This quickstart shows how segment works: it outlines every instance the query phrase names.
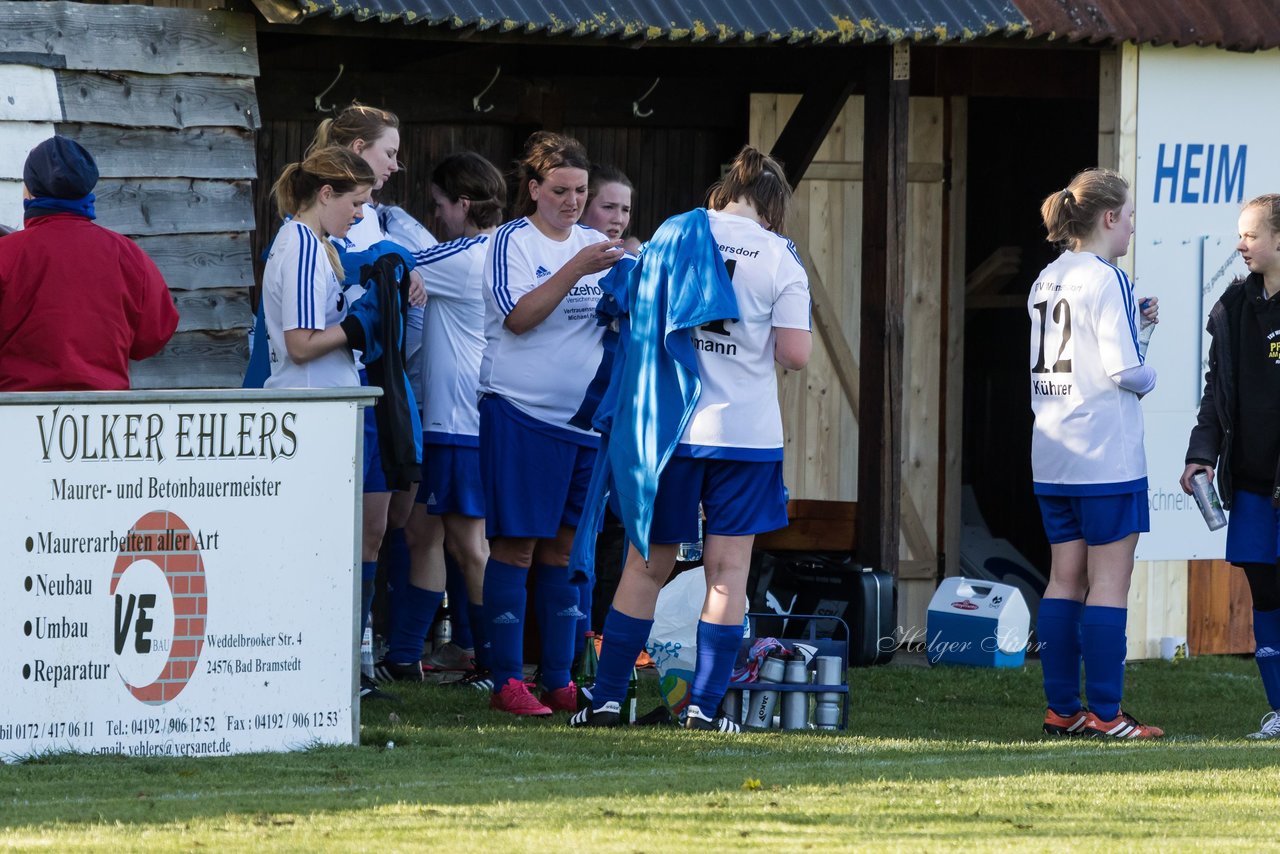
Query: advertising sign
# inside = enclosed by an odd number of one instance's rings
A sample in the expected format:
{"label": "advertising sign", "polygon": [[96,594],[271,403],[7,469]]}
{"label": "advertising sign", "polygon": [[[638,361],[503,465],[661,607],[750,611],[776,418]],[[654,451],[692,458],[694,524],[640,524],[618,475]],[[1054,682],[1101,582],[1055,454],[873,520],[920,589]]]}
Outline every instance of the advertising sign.
{"label": "advertising sign", "polygon": [[1280,52],[1236,53],[1212,48],[1139,47],[1137,115],[1137,173],[1134,194],[1137,227],[1132,250],[1135,292],[1140,296],[1154,295],[1160,299],[1160,321],[1147,354],[1158,373],[1157,388],[1143,400],[1151,507],[1151,533],[1138,539],[1138,560],[1221,559],[1225,545],[1225,530],[1210,533],[1191,497],[1184,494],[1178,483],[1201,395],[1210,341],[1204,330],[1210,309],[1235,277],[1247,272],[1236,251],[1238,214],[1243,203],[1258,195],[1280,191],[1280,115],[1268,110],[1241,110],[1237,92],[1268,92],[1280,86]]}
{"label": "advertising sign", "polygon": [[6,653],[0,672],[0,758],[9,760],[56,751],[152,756],[201,756],[355,743],[358,731],[356,650],[359,575],[356,571],[361,409],[372,393],[353,389],[325,391],[20,394],[0,396],[0,435],[5,436],[0,527],[0,633]]}

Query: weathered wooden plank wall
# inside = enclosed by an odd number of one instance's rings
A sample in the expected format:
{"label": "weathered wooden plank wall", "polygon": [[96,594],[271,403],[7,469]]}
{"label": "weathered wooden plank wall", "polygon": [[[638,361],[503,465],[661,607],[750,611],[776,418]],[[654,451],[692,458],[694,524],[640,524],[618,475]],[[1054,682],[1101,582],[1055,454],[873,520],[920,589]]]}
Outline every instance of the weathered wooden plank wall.
{"label": "weathered wooden plank wall", "polygon": [[[785,478],[793,499],[848,501],[856,499],[858,426],[854,407],[840,387],[839,372],[858,369],[853,355],[858,350],[861,237],[863,98],[851,97],[797,189],[788,235],[808,254],[850,348],[837,355],[818,338],[807,369],[800,372],[779,371],[780,392],[786,440]],[[899,623],[907,631],[917,626],[923,631],[925,613],[936,584],[941,413],[940,372],[946,349],[939,345],[942,317],[943,215],[943,104],[940,98],[912,98],[910,115],[907,284],[905,325],[904,406],[904,506],[909,498],[924,532],[912,545],[906,537],[901,546]],[[767,149],[777,137],[800,98],[793,95],[757,94],[751,100],[750,142]]]}
{"label": "weathered wooden plank wall", "polygon": [[192,3],[92,5],[60,2],[0,2],[0,221],[16,225],[21,221],[20,186],[22,164],[30,147],[56,132],[78,140],[96,156],[102,177],[96,190],[98,223],[136,239],[160,266],[181,313],[179,333],[160,355],[132,367],[134,388],[238,386],[246,357],[253,267],[249,237],[255,225],[251,181],[256,177],[255,132],[260,125],[254,82],[258,67],[254,17],[194,7]]}

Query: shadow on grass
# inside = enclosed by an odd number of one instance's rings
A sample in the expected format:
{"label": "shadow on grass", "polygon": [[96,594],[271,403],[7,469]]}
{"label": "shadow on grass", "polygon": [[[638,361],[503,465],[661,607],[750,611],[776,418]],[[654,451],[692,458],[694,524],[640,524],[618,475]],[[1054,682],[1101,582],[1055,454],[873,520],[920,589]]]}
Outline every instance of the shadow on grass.
{"label": "shadow on grass", "polygon": [[[365,707],[362,747],[192,760],[49,755],[18,766],[0,767],[0,814],[30,830],[109,822],[148,825],[224,817],[254,823],[279,815],[315,815],[406,804],[443,809],[510,803],[533,815],[577,802],[735,795],[753,778],[774,789],[828,789],[863,792],[926,783],[1035,790],[1048,778],[1079,777],[1082,787],[1114,774],[1162,788],[1165,775],[1179,781],[1184,771],[1210,782],[1217,772],[1258,772],[1257,777],[1277,775],[1275,744],[1246,742],[1237,736],[1251,730],[1262,695],[1251,660],[1219,658],[1177,663],[1142,663],[1129,668],[1128,704],[1175,735],[1160,742],[1116,744],[1040,737],[1040,672],[1035,666],[1013,671],[901,668],[852,671],[850,728],[844,733],[767,733],[732,736],[689,733],[672,728],[570,731],[562,721],[518,720],[488,710],[480,696],[433,686],[401,687],[401,704]],[[642,710],[657,702],[652,682],[642,696]]]}

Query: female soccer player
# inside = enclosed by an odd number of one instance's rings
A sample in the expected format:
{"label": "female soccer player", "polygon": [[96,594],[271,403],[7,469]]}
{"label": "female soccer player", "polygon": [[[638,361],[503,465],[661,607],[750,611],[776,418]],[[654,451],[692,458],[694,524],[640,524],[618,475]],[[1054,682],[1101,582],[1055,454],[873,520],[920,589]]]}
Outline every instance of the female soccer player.
{"label": "female soccer player", "polygon": [[480,481],[478,389],[480,362],[485,343],[483,269],[491,238],[502,220],[506,201],[506,187],[502,174],[488,160],[472,152],[463,152],[446,157],[433,169],[430,188],[438,225],[448,240],[414,256],[429,299],[426,307],[418,365],[423,391],[423,478],[406,530],[411,556],[411,571],[405,591],[395,591],[402,600],[393,608],[389,650],[377,672],[391,678],[421,679],[420,659],[425,637],[444,593],[443,566],[433,559],[443,544],[457,562],[466,580],[466,597],[456,602],[450,593],[451,609],[466,603],[471,619],[477,673],[466,681],[491,689],[485,670],[482,606],[484,569],[489,555],[484,529],[484,500]]}
{"label": "female soccer player", "polygon": [[[366,409],[364,452],[364,488],[362,548],[363,598],[367,624],[372,605],[379,553],[387,530],[403,528],[412,505],[417,485],[393,493],[383,473],[379,438],[372,406]],[[400,144],[399,121],[394,113],[354,102],[335,116],[320,123],[312,143],[312,148],[333,145],[345,147],[366,161],[375,176],[374,191],[381,189],[389,178],[401,168],[398,159]],[[381,241],[390,239],[382,213],[370,200],[366,200],[358,219],[338,244],[345,254],[360,252]],[[429,233],[415,222],[416,230],[402,222],[397,232],[417,235],[416,245],[404,247],[411,252],[416,252],[435,242]],[[368,679],[362,682],[362,695],[366,700],[386,697]],[[354,305],[365,292],[361,284],[347,282],[346,297]],[[408,575],[406,566],[402,571],[392,571],[391,576]],[[401,211],[396,221],[412,220]],[[362,383],[368,383],[364,368],[360,366]],[[420,279],[415,271],[415,284],[420,286]]]}
{"label": "female soccer player", "polygon": [[1280,738],[1280,545],[1280,514],[1274,503],[1280,491],[1280,358],[1274,343],[1280,336],[1280,195],[1269,193],[1247,202],[1239,217],[1239,250],[1250,273],[1230,284],[1209,314],[1208,329],[1212,338],[1210,362],[1196,425],[1191,434],[1180,485],[1191,494],[1191,477],[1203,470],[1213,482],[1215,471],[1223,505],[1230,510],[1225,560],[1243,568],[1252,594],[1256,661],[1271,710],[1264,716],[1259,730],[1248,737],[1256,739]]}
{"label": "female soccer player", "polygon": [[340,285],[342,266],[328,237],[342,238],[368,198],[376,178],[366,162],[346,149],[332,146],[315,149],[301,162],[286,166],[272,190],[280,214],[290,217],[275,238],[264,270],[263,297],[272,372],[264,386],[271,388],[321,388],[360,385],[351,350],[362,345],[364,337],[348,319],[348,309]]}
{"label": "female soccer player", "polygon": [[581,220],[583,224],[604,234],[610,239],[619,240],[624,238],[631,219],[633,187],[627,176],[615,167],[606,165],[593,165],[590,170],[587,201]]}
{"label": "female soccer player", "polygon": [[[1125,178],[1107,169],[1088,169],[1045,199],[1040,209],[1049,239],[1065,251],[1038,276],[1030,291],[1030,387],[1034,421],[1032,457],[1034,484],[1051,550],[1051,573],[1037,619],[1047,707],[1043,728],[1046,734],[1125,738],[1162,737],[1162,729],[1142,724],[1121,709],[1126,643],[1127,599],[1138,534],[1150,530],[1140,397],[1154,389],[1157,376],[1138,349],[1139,327],[1157,321],[1157,299],[1145,298],[1142,312],[1127,275],[1113,263],[1127,251],[1132,236],[1134,207]],[[1082,707],[1080,667],[1083,661],[1089,709]]]}
{"label": "female soccer player", "polygon": [[[484,270],[486,342],[480,369],[480,462],[490,554],[483,583],[483,605],[494,685],[491,707],[519,715],[543,715],[576,708],[576,688],[569,676],[580,592],[569,580],[568,556],[599,439],[591,426],[595,396],[608,378],[595,310],[601,291],[596,281],[621,257],[619,242],[578,224],[586,200],[589,160],[576,139],[540,131],[529,138],[519,167],[516,218],[497,229]],[[536,573],[536,606],[542,639],[541,666],[544,691],[540,700],[532,696],[522,679],[526,577],[531,565]]]}
{"label": "female soccer player", "polygon": [[[679,543],[697,540],[700,501],[705,513],[704,552],[707,589],[697,633],[697,663],[684,723],[687,728],[737,732],[739,724],[717,714],[741,641],[746,586],[754,535],[787,526],[786,493],[782,478],[783,438],[774,364],[789,370],[803,369],[811,353],[810,306],[807,275],[791,241],[782,236],[792,192],[779,163],[748,145],[738,154],[725,178],[708,191],[708,212],[713,263],[725,265],[740,317],[693,328],[691,335],[702,386],[683,436],[657,482],[647,564],[633,544],[604,628],[604,642],[591,703],[571,718],[572,726],[617,726],[630,671],[651,630],[657,595],[673,568]],[[662,227],[641,256],[641,267],[653,261]]]}

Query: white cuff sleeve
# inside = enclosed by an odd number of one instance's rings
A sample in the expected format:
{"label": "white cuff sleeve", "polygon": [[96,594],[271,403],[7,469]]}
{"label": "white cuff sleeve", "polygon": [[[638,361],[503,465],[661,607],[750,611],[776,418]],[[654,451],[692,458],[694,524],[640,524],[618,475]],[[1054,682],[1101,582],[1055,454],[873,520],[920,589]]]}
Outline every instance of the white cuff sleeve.
{"label": "white cuff sleeve", "polygon": [[1120,387],[1143,396],[1153,390],[1156,384],[1156,371],[1150,365],[1146,364],[1126,369],[1110,376]]}

